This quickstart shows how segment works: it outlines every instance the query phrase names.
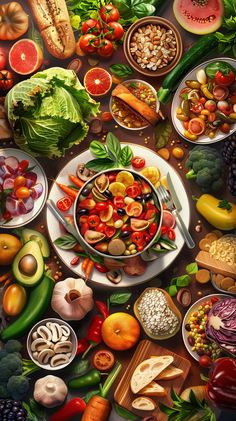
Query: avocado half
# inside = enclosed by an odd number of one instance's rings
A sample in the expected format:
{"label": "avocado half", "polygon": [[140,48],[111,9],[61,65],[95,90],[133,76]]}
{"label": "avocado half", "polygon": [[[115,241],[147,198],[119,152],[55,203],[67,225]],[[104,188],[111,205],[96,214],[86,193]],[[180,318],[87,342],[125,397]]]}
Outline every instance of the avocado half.
{"label": "avocado half", "polygon": [[33,287],[39,282],[42,277],[44,273],[44,261],[42,253],[40,247],[36,241],[28,241],[20,250],[16,255],[13,262],[12,267],[12,271],[15,278],[18,283],[26,287]]}
{"label": "avocado half", "polygon": [[26,243],[29,241],[33,240],[33,241],[37,242],[41,250],[41,252],[44,258],[48,258],[50,255],[50,250],[48,242],[45,236],[41,233],[35,230],[27,228],[26,228],[22,230],[22,235],[21,233],[23,243],[25,244]]}

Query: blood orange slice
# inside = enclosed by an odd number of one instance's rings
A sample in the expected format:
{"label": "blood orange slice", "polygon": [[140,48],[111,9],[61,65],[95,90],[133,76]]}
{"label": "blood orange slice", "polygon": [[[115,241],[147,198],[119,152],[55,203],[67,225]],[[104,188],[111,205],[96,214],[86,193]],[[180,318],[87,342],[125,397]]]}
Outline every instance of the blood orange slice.
{"label": "blood orange slice", "polygon": [[33,73],[41,67],[43,60],[43,53],[39,45],[35,42],[29,39],[23,39],[16,42],[11,48],[9,54],[9,63],[13,71],[19,74],[23,75],[27,75]]}
{"label": "blood orange slice", "polygon": [[95,96],[102,96],[108,93],[111,88],[112,84],[112,79],[110,74],[105,70],[101,68],[97,67],[95,67],[86,72],[85,76],[84,77],[84,85],[86,90],[90,95]]}

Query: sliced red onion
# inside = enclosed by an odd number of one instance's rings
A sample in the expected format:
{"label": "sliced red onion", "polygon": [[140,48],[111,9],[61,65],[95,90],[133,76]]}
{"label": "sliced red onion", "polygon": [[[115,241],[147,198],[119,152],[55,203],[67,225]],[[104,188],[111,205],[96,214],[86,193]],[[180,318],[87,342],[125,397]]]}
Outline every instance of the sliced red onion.
{"label": "sliced red onion", "polygon": [[2,165],[0,168],[0,176],[4,178],[11,177],[12,173],[11,173],[6,165]]}
{"label": "sliced red onion", "polygon": [[37,180],[37,174],[33,172],[27,172],[24,176],[26,178],[26,182],[25,186],[28,188],[32,188],[31,187],[36,184]]}
{"label": "sliced red onion", "polygon": [[33,201],[32,197],[30,197],[26,199],[23,199],[21,203],[21,208],[23,209],[24,207],[24,213],[29,213],[34,207],[34,199]]}
{"label": "sliced red onion", "polygon": [[35,185],[30,189],[31,192],[31,196],[33,200],[34,198],[34,200],[39,198],[43,192],[43,187],[41,183],[39,183]]}
{"label": "sliced red onion", "polygon": [[3,183],[3,188],[4,190],[13,189],[14,187],[14,180],[15,182],[14,178],[6,178]]}
{"label": "sliced red onion", "polygon": [[2,186],[4,181],[2,177],[0,177],[0,185]]}
{"label": "sliced red onion", "polygon": [[18,169],[19,162],[17,158],[13,156],[10,156],[5,159],[5,164],[11,173],[15,173]]}
{"label": "sliced red onion", "polygon": [[10,196],[9,195],[6,199],[6,210],[13,216],[18,216],[20,215],[19,206],[18,200],[13,198]]}
{"label": "sliced red onion", "polygon": [[5,157],[4,156],[0,156],[0,166],[2,166],[5,162]]}

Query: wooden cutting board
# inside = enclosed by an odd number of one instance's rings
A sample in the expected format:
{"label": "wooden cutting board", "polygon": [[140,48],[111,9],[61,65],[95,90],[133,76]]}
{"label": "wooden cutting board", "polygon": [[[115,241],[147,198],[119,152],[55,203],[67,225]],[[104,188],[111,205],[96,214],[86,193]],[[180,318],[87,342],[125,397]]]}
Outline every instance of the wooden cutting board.
{"label": "wooden cutting board", "polygon": [[191,366],[191,362],[167,349],[162,347],[156,343],[148,340],[142,340],[139,344],[128,366],[123,371],[121,379],[115,391],[114,398],[117,403],[140,417],[143,417],[154,414],[158,416],[158,421],[166,421],[167,418],[165,414],[160,411],[158,406],[156,410],[150,413],[150,411],[139,411],[132,408],[132,401],[139,395],[136,395],[131,392],[130,385],[131,378],[134,371],[138,364],[152,356],[158,356],[171,355],[174,359],[173,365],[183,370],[183,374],[174,380],[164,380],[156,381],[167,390],[167,396],[161,398],[157,397],[150,397],[151,399],[169,406],[172,406],[172,401],[170,397],[170,390],[172,386],[177,393],[180,393],[185,380],[188,375]]}
{"label": "wooden cutting board", "polygon": [[209,252],[208,252],[201,250],[196,257],[195,260],[201,268],[202,267],[203,267],[210,270],[215,273],[218,273],[227,276],[232,277],[236,277],[236,266],[235,264],[231,265],[229,265],[226,263],[215,259],[210,256]]}

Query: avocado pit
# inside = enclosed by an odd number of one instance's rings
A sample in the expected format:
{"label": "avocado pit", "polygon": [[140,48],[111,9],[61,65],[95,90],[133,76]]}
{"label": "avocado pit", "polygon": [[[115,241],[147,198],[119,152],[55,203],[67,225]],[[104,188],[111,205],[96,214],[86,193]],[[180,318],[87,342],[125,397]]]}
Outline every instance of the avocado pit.
{"label": "avocado pit", "polygon": [[37,260],[35,258],[32,254],[25,254],[20,260],[18,266],[21,273],[26,276],[32,276],[36,273],[38,266]]}

